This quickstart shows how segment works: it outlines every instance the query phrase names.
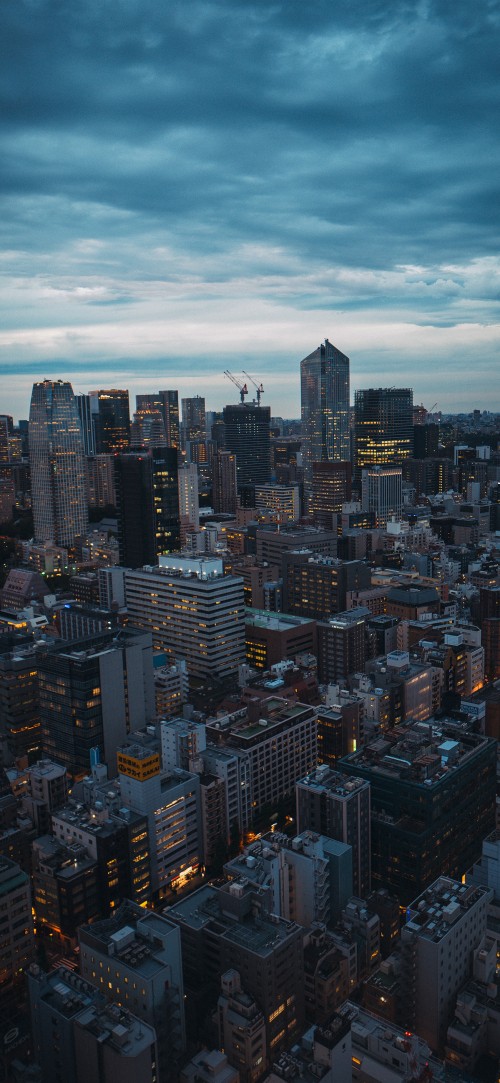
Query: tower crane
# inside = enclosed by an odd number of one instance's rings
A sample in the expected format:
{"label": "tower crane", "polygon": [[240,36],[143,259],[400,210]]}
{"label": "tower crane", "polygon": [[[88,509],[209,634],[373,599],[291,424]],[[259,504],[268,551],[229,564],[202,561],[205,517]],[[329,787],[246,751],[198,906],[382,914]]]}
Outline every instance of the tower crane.
{"label": "tower crane", "polygon": [[246,383],[242,384],[232,373],[225,369],[224,374],[227,378],[231,380],[234,385],[239,389],[240,394],[240,398],[242,405],[244,402],[244,398],[248,393],[248,389]]}
{"label": "tower crane", "polygon": [[257,401],[257,405],[260,406],[260,402],[261,396],[264,392],[263,383],[258,384],[248,373],[243,370],[243,373],[247,378],[253,384],[256,389]]}

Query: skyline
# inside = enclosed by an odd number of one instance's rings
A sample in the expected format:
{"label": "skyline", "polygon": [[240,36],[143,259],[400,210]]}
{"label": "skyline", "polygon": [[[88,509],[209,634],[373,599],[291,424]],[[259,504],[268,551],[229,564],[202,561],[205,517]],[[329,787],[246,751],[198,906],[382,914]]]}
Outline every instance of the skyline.
{"label": "skyline", "polygon": [[449,412],[500,408],[494,384],[498,366],[498,283],[500,278],[495,211],[498,176],[496,37],[500,16],[497,6],[433,0],[388,11],[381,0],[331,5],[320,0],[308,10],[295,0],[266,6],[256,2],[171,4],[123,2],[119,10],[77,0],[69,9],[46,0],[7,0],[2,12],[5,85],[2,132],[2,301],[0,305],[0,400],[3,411],[27,418],[32,384],[45,378],[70,380],[75,392],[118,385],[132,393],[176,386],[181,396],[204,393],[209,410],[234,400],[222,370],[248,371],[265,386],[265,401],[274,415],[300,416],[300,361],[327,338],[351,358],[351,389],[412,385],[416,401]]}

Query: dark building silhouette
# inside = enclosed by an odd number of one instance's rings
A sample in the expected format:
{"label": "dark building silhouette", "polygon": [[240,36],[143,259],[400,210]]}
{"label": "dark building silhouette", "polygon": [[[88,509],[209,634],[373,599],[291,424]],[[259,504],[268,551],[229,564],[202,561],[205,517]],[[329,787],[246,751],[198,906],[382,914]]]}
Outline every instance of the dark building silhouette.
{"label": "dark building silhouette", "polygon": [[237,502],[237,481],[236,458],[230,451],[218,450],[214,456],[213,469],[213,507],[215,512],[236,514]]}
{"label": "dark building silhouette", "polygon": [[155,512],[153,482],[153,459],[147,451],[142,452],[126,452],[115,457],[115,486],[116,492],[120,564],[125,567],[134,568],[156,563],[156,545]]}
{"label": "dark building silhouette", "polygon": [[97,394],[98,410],[96,417],[96,433],[97,451],[102,453],[122,451],[128,447],[130,442],[130,419],[129,396],[128,390],[112,389],[108,390],[99,390]]}
{"label": "dark building silhouette", "polygon": [[432,423],[427,424],[421,424],[413,426],[413,457],[418,460],[433,458],[438,457],[439,425]]}
{"label": "dark building silhouette", "polygon": [[270,480],[271,469],[270,450],[270,408],[257,405],[253,403],[241,403],[224,406],[223,417],[225,429],[226,450],[236,455],[238,491],[243,487],[264,484]]}

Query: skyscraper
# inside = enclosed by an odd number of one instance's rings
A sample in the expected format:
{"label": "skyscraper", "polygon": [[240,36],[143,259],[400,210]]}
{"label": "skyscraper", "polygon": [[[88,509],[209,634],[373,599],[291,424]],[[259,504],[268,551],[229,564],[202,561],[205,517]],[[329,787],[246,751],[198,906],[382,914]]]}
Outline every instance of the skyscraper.
{"label": "skyscraper", "polygon": [[266,484],[270,479],[271,470],[270,459],[270,408],[257,405],[253,403],[239,403],[225,406],[223,412],[223,419],[225,427],[226,450],[236,456],[238,490],[245,486]]}
{"label": "skyscraper", "polygon": [[168,446],[173,447],[180,448],[179,417],[178,390],[164,390],[159,392],[159,397],[163,405],[163,413]]}
{"label": "skyscraper", "polygon": [[162,554],[178,550],[180,545],[180,524],[178,478],[178,451],[176,447],[161,446],[151,448],[153,479],[153,494],[155,525],[156,551],[158,556]]}
{"label": "skyscraper", "polygon": [[413,391],[408,388],[371,388],[355,392],[355,458],[356,476],[359,481],[362,468],[383,464],[399,464],[413,454]]}
{"label": "skyscraper", "polygon": [[228,451],[218,450],[215,454],[213,466],[213,507],[216,512],[226,512],[236,514],[237,493],[236,457]]}
{"label": "skyscraper", "polygon": [[206,438],[206,423],[205,400],[201,395],[182,399],[182,421],[184,442]]}
{"label": "skyscraper", "polygon": [[124,450],[130,445],[130,423],[129,394],[128,390],[112,389],[110,390],[99,390],[97,394],[98,406],[98,414],[96,419],[97,437],[97,451],[102,452],[114,452]]}
{"label": "skyscraper", "polygon": [[155,564],[156,558],[152,463],[149,452],[129,452],[116,456],[114,462],[117,509],[120,564],[126,567],[140,567],[145,564]]}
{"label": "skyscraper", "polygon": [[305,486],[310,489],[312,482],[312,464],[316,462],[345,461],[350,460],[349,407],[349,358],[327,340],[301,362],[302,448]]}
{"label": "skyscraper", "polygon": [[75,536],[85,533],[87,525],[87,511],[83,444],[80,424],[72,388],[70,382],[46,380],[34,385],[31,400],[29,426],[29,439],[32,499],[35,541],[40,542],[52,541],[59,545],[72,546]]}

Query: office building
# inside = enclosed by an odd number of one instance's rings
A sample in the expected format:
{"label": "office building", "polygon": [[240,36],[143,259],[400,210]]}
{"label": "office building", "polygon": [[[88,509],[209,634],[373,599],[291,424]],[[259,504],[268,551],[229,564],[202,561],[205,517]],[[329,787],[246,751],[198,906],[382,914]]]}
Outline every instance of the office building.
{"label": "office building", "polygon": [[362,469],[385,464],[399,464],[412,456],[413,446],[413,390],[406,388],[374,388],[355,391],[355,473],[359,482]]}
{"label": "office building", "polygon": [[185,463],[178,468],[178,490],[179,512],[184,534],[189,530],[198,530],[200,525],[199,508],[199,492],[198,469],[195,463]]}
{"label": "office building", "polygon": [[179,550],[180,544],[180,520],[178,478],[178,448],[165,446],[159,447],[153,446],[151,451],[153,486],[153,495],[156,556]]}
{"label": "office building", "polygon": [[186,659],[189,676],[202,679],[223,679],[235,676],[245,657],[243,582],[240,578],[222,575],[222,561],[208,558],[184,558],[174,555],[162,558],[166,563],[154,570],[148,569],[127,572],[125,577],[127,604],[130,619],[134,625],[150,630],[155,644],[175,659]]}
{"label": "office building", "polygon": [[285,612],[317,620],[327,620],[332,615],[346,610],[350,592],[368,589],[371,585],[371,572],[369,566],[362,560],[343,561],[333,557],[313,554],[309,548],[303,548],[287,552],[282,557],[283,579],[283,605]]}
{"label": "office building", "polygon": [[155,515],[154,504],[152,459],[148,452],[126,452],[116,455],[114,460],[120,564],[125,567],[137,568],[143,565],[156,563]]}
{"label": "office building", "polygon": [[102,1010],[105,1006],[105,1000],[94,987],[68,968],[61,966],[48,974],[34,963],[27,972],[33,1042],[33,1051],[44,1080],[63,1080],[67,1083],[80,1083],[82,1076],[78,1074],[75,1052],[73,1024],[77,1016],[95,1004]]}
{"label": "office building", "polygon": [[220,449],[215,452],[213,467],[213,496],[212,500],[214,511],[218,513],[224,513],[235,514],[237,505],[237,481],[236,456],[230,452]]}
{"label": "office building", "polygon": [[400,518],[403,510],[402,485],[402,472],[401,468],[385,465],[375,465],[361,471],[362,508],[365,513],[374,515],[376,527],[386,527],[389,519],[393,517]]}
{"label": "office building", "polygon": [[156,405],[152,403],[139,406],[134,414],[131,426],[130,447],[135,448],[167,447],[167,439],[161,404]]}
{"label": "office building", "polygon": [[182,446],[185,451],[191,442],[202,441],[206,441],[206,420],[205,399],[199,396],[181,399],[182,413],[182,419],[181,430]]}
{"label": "office building", "polygon": [[353,893],[359,898],[366,898],[370,891],[371,883],[371,847],[370,786],[361,778],[346,779],[342,774],[329,768],[325,765],[321,765],[307,775],[298,780],[296,786],[297,826],[299,833],[307,829],[340,841],[352,848]]}
{"label": "office building", "polygon": [[295,923],[271,914],[262,907],[258,889],[248,882],[236,881],[217,887],[209,883],[168,908],[168,918],[179,926],[181,933],[184,979],[191,1030],[195,1035],[205,1014],[216,1007],[222,974],[232,968],[244,976],[244,991],[254,999],[264,1014],[268,1055],[271,1061],[298,1036],[304,1019],[303,958],[303,929]]}
{"label": "office building", "polygon": [[118,765],[121,799],[126,808],[136,810],[147,817],[151,856],[151,890],[154,895],[164,895],[171,884],[176,888],[185,884],[203,862],[201,831],[200,782],[197,774],[179,769],[162,771],[159,752],[147,743],[130,739],[118,752]]}
{"label": "office building", "polygon": [[[238,752],[240,763],[240,791],[246,791],[253,815],[257,815],[261,809],[268,805],[273,809],[284,796],[293,794],[296,781],[312,770],[317,762],[317,725],[315,708],[298,702],[290,703],[271,694],[269,698],[259,701],[251,718],[220,717],[207,721],[207,743],[222,745],[227,752]],[[206,762],[208,758],[204,752],[203,757]],[[241,792],[240,801],[245,797]],[[244,828],[250,825],[241,823]]]}
{"label": "office building", "polygon": [[31,858],[32,868],[33,901],[37,930],[43,930],[61,938],[62,943],[76,942],[78,925],[102,917],[109,912],[101,907],[98,862],[89,856],[84,846],[79,842],[72,842],[67,845],[60,842],[51,835],[45,833],[33,841]]}
{"label": "office building", "polygon": [[52,814],[51,830],[55,839],[68,848],[82,847],[86,855],[96,863],[97,875],[99,916],[105,917],[118,906],[122,898],[129,898],[142,904],[151,898],[152,862],[148,840],[148,820],[143,812],[129,809],[126,805],[119,809],[102,808],[103,800],[97,802],[92,808],[82,807],[81,802],[70,801],[67,805]]}
{"label": "office building", "polygon": [[129,390],[111,389],[109,390],[100,390],[94,394],[94,400],[97,406],[95,420],[97,451],[101,453],[109,453],[122,452],[130,446],[130,419],[129,396]]}
{"label": "office building", "polygon": [[120,1007],[132,1012],[155,1029],[158,1043],[158,1078],[169,1083],[178,1079],[179,1064],[185,1051],[186,1038],[185,1031],[183,981],[179,930],[170,918],[144,909],[125,900],[110,919],[82,926],[79,931],[80,959],[81,974],[110,1001],[115,1001]]}
{"label": "office building", "polygon": [[174,447],[180,450],[179,404],[178,401],[178,390],[160,390],[158,396],[162,403],[163,414],[168,447]]}
{"label": "office building", "polygon": [[300,518],[300,491],[298,485],[279,485],[270,484],[255,487],[255,506],[258,511],[267,511],[271,513],[272,519],[278,523],[295,522]]}
{"label": "office building", "polygon": [[339,685],[329,685],[327,701],[327,706],[319,706],[318,711],[318,761],[335,769],[338,761],[344,756],[360,747],[364,742],[364,705],[360,696],[341,689]]}
{"label": "office building", "polygon": [[39,662],[40,713],[44,756],[62,764],[72,776],[87,775],[90,768],[91,749],[98,747],[112,775],[116,769],[116,750],[130,732],[143,726],[155,717],[155,710],[151,635],[133,628],[101,633],[87,639],[65,642],[44,653]]}
{"label": "office building", "polygon": [[340,461],[344,462],[350,459],[349,408],[349,358],[327,340],[301,362],[302,455],[305,487],[310,501],[314,463]]}
{"label": "office building", "polygon": [[326,462],[312,462],[312,494],[310,508],[311,513],[316,523],[326,529],[335,529],[337,525],[337,517],[342,511],[342,506],[351,501],[352,493],[352,467],[350,461],[330,461]]}
{"label": "office building", "polygon": [[237,479],[238,490],[243,490],[246,486],[263,485],[269,483],[271,472],[270,447],[270,408],[250,403],[239,403],[224,406],[223,419],[225,427],[225,449],[236,457]]}
{"label": "office building", "polygon": [[318,679],[320,683],[345,684],[350,676],[359,671],[363,671],[367,655],[366,626],[370,611],[365,607],[358,607],[348,611],[336,614],[326,621],[317,623],[318,665]]}
{"label": "office building", "polygon": [[32,502],[35,540],[40,543],[53,542],[57,545],[72,546],[76,537],[84,534],[87,527],[87,511],[83,441],[78,414],[71,384],[63,381],[45,381],[34,384],[31,400],[29,426],[29,440]]}
{"label": "office building", "polygon": [[39,652],[30,646],[24,646],[0,655],[0,734],[7,742],[9,750],[14,758],[27,756],[31,763],[41,751],[41,734],[39,706],[37,660]]}
{"label": "office building", "polygon": [[442,874],[460,879],[480,855],[482,839],[494,828],[494,807],[496,744],[488,738],[473,732],[471,724],[444,719],[440,721],[409,723],[390,730],[339,762],[339,769],[345,776],[365,779],[371,785],[372,853],[372,875],[374,887],[387,887],[405,904]]}
{"label": "office building", "polygon": [[116,505],[116,497],[114,467],[114,457],[110,454],[87,456],[85,463],[89,506],[95,508],[104,508]]}
{"label": "office building", "polygon": [[81,428],[84,451],[85,456],[94,456],[96,452],[96,444],[94,420],[95,415],[92,409],[92,400],[90,396],[86,394],[75,394],[75,401]]}
{"label": "office building", "polygon": [[405,1025],[424,1039],[435,1052],[442,1052],[448,1026],[453,1017],[456,997],[462,984],[471,976],[473,953],[486,933],[487,909],[493,893],[480,887],[466,885],[442,875],[408,906],[405,924],[401,932],[402,955],[402,983],[403,1017]]}
{"label": "office building", "polygon": [[434,423],[413,425],[413,458],[417,460],[434,459],[438,458],[439,430],[439,425]]}
{"label": "office building", "polygon": [[316,653],[316,622],[307,618],[281,613],[271,613],[265,610],[247,609],[245,615],[246,658],[249,664],[257,669],[267,670],[286,659],[290,660],[303,653]]}

